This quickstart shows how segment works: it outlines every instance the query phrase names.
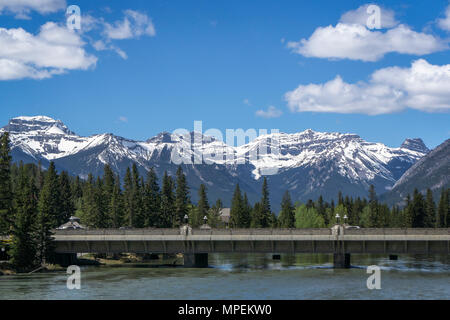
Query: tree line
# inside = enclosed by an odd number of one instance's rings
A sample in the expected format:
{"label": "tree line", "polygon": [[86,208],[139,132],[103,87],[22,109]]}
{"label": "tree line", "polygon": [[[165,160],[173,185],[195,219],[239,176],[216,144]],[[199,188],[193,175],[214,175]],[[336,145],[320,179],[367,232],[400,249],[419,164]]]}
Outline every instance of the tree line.
{"label": "tree line", "polygon": [[0,234],[12,234],[12,245],[11,254],[13,262],[18,268],[40,264],[51,258],[53,248],[51,238],[53,229],[67,222],[71,216],[79,216],[83,225],[93,228],[118,228],[122,227],[143,228],[168,228],[179,227],[187,221],[194,227],[201,226],[206,221],[212,227],[253,228],[311,228],[330,227],[336,223],[336,215],[340,216],[342,222],[363,227],[425,227],[434,228],[450,226],[449,203],[449,189],[442,189],[439,204],[434,203],[432,190],[428,190],[425,196],[415,190],[412,196],[407,195],[405,207],[395,206],[391,208],[378,201],[373,186],[370,187],[368,199],[345,197],[339,191],[337,203],[324,201],[322,195],[316,201],[310,200],[305,203],[293,202],[288,191],[284,194],[281,204],[281,210],[277,216],[271,208],[269,190],[267,179],[263,179],[260,201],[252,205],[249,201],[246,193],[241,191],[238,183],[235,188],[231,202],[229,225],[225,225],[221,220],[220,216],[223,205],[221,200],[217,200],[212,206],[209,202],[206,185],[199,185],[197,204],[192,203],[186,177],[180,166],[173,177],[165,172],[160,183],[154,170],[150,169],[144,178],[139,172],[136,165],[128,168],[122,181],[106,163],[102,177],[95,177],[90,173],[86,180],[71,176],[65,171],[58,173],[52,161],[45,172],[40,165],[18,163],[12,163],[8,133],[4,133],[0,138]]}

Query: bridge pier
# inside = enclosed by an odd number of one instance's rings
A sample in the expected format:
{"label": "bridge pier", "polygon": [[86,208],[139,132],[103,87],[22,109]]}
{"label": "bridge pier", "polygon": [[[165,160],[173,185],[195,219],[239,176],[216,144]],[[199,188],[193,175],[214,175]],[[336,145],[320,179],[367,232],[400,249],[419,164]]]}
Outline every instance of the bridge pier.
{"label": "bridge pier", "polygon": [[208,266],[208,255],[207,253],[203,253],[189,254],[186,253],[183,255],[184,259],[184,267],[187,268],[207,268]]}
{"label": "bridge pier", "polygon": [[350,259],[351,257],[349,253],[334,253],[333,258],[333,264],[334,268],[339,268],[341,269],[346,268],[350,268]]}

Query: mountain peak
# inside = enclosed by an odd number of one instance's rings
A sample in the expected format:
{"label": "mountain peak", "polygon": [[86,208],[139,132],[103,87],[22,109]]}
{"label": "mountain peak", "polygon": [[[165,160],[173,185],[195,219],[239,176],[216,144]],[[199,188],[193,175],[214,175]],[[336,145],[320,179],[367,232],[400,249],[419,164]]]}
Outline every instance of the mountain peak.
{"label": "mountain peak", "polygon": [[424,153],[428,153],[430,151],[425,144],[421,138],[408,138],[402,143],[401,148],[410,150]]}
{"label": "mountain peak", "polygon": [[8,125],[3,128],[7,131],[18,133],[27,133],[44,132],[48,134],[55,135],[74,135],[62,121],[54,119],[50,117],[40,115],[38,116],[22,116],[13,118],[9,121]]}

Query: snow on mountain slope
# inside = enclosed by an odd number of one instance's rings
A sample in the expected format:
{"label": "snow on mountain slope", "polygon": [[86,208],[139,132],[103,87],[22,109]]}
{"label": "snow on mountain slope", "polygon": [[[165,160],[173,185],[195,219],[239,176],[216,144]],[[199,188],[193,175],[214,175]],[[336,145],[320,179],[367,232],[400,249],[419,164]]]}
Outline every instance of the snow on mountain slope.
{"label": "snow on mountain slope", "polygon": [[[184,165],[196,183],[205,183],[212,189],[217,188],[215,180],[224,181],[221,186],[225,191],[233,188],[232,184],[237,181],[248,186],[248,192],[259,193],[257,183],[262,175],[271,175],[271,180],[278,184],[283,191],[287,189],[299,191],[298,197],[305,197],[309,194],[323,190],[333,192],[337,187],[351,191],[358,190],[365,193],[369,185],[374,183],[380,191],[390,189],[401,175],[429,151],[420,139],[408,139],[398,148],[390,148],[383,144],[367,142],[357,135],[351,134],[316,132],[310,129],[294,134],[276,133],[260,136],[248,143],[237,147],[227,145],[222,141],[193,132],[183,135],[164,132],[146,141],[135,141],[109,134],[101,134],[88,137],[82,137],[69,130],[61,121],[43,116],[13,118],[1,131],[10,131],[12,150],[26,159],[54,161],[61,167],[73,174],[85,177],[88,173],[101,174],[104,164],[108,163],[122,177],[127,167],[135,162],[143,173],[151,167],[161,170],[174,171],[177,165],[170,161],[173,154],[178,155],[182,152],[185,158],[194,163]],[[227,154],[234,156],[231,161]]]}
{"label": "snow on mountain slope", "polygon": [[419,151],[409,149],[407,145],[400,148],[390,148],[380,143],[370,143],[353,134],[330,133],[316,132],[310,129],[299,133],[293,134],[277,133],[259,137],[248,144],[238,147],[238,157],[244,157],[248,159],[250,154],[256,150],[265,150],[276,149],[279,145],[279,153],[268,153],[255,160],[248,160],[256,167],[253,171],[255,178],[259,178],[260,172],[272,168],[276,168],[280,171],[300,167],[320,165],[324,160],[333,160],[340,174],[354,180],[362,180],[367,181],[372,180],[378,175],[395,183],[396,179],[389,169],[389,163],[395,159],[411,164],[411,165],[426,154],[428,150]]}

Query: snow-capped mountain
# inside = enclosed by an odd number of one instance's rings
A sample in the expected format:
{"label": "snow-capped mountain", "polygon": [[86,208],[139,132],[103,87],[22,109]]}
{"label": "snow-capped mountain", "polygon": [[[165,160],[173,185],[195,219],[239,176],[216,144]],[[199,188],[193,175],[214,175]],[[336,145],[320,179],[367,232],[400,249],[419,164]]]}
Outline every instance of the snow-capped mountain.
{"label": "snow-capped mountain", "polygon": [[390,204],[397,204],[404,205],[408,194],[412,195],[416,187],[421,194],[426,194],[427,189],[431,189],[434,194],[435,200],[438,201],[441,190],[450,188],[450,138],[438,146],[417,162],[403,174],[401,178],[397,180],[391,191],[383,195],[382,199]]}
{"label": "snow-capped mountain", "polygon": [[136,162],[142,174],[153,166],[160,176],[166,170],[171,174],[175,173],[177,166],[171,159],[172,155],[183,155],[184,162],[183,167],[191,187],[191,192],[195,201],[197,187],[202,183],[207,186],[211,199],[222,198],[227,204],[231,198],[235,184],[240,183],[241,189],[247,192],[250,200],[256,201],[260,197],[261,175],[267,175],[271,187],[273,204],[277,206],[285,189],[290,190],[294,200],[305,200],[323,195],[325,199],[335,198],[339,190],[354,196],[365,196],[369,185],[373,183],[379,193],[389,190],[407,169],[430,151],[420,139],[408,139],[398,148],[391,148],[379,143],[368,142],[353,134],[329,133],[307,130],[296,134],[276,133],[260,136],[249,143],[236,147],[227,145],[222,141],[193,132],[183,135],[164,132],[146,141],[135,141],[109,134],[101,134],[88,137],[82,137],[69,130],[61,121],[42,116],[35,117],[18,117],[10,120],[9,124],[0,131],[10,131],[13,158],[15,161],[36,162],[40,161],[45,166],[50,161],[54,161],[58,168],[85,178],[89,172],[98,175],[102,174],[104,164],[108,163],[119,174],[123,177],[127,167]]}

